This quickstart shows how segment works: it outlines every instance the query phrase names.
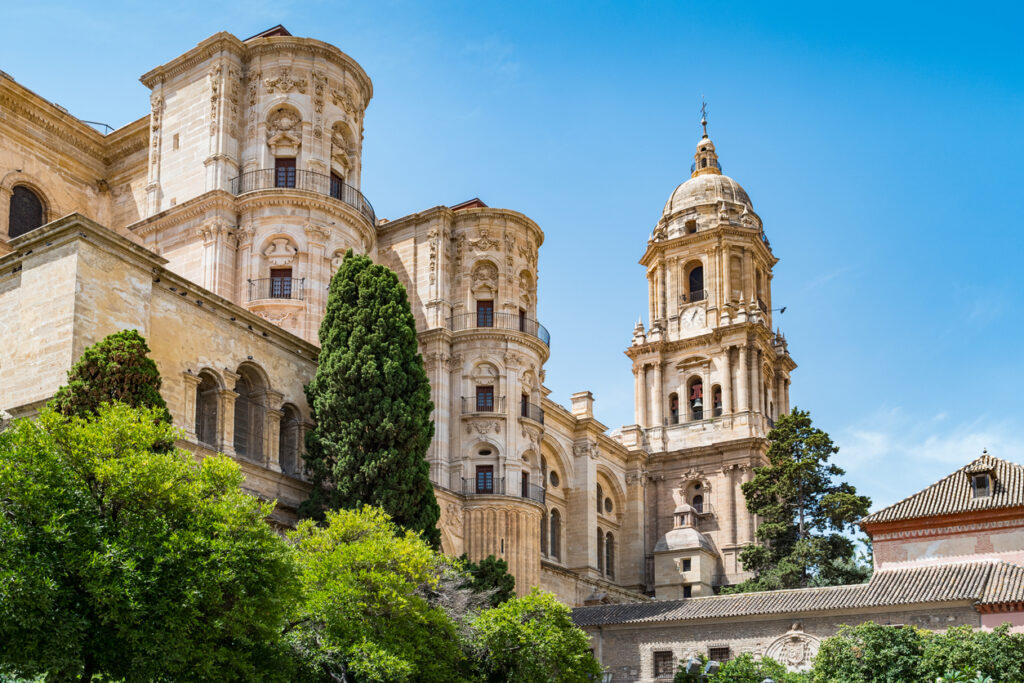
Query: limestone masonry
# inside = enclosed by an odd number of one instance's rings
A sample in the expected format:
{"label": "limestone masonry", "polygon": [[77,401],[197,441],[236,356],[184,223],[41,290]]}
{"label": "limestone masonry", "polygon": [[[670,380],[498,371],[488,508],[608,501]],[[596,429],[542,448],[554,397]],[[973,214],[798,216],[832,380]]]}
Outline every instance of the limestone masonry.
{"label": "limestone masonry", "polygon": [[[393,269],[407,287],[434,402],[436,431],[427,459],[439,504],[444,551],[477,560],[492,554],[507,560],[522,594],[538,584],[572,606],[640,603],[659,608],[664,600],[713,600],[718,588],[747,579],[737,556],[754,538],[757,521],[747,512],[740,486],[766,461],[767,435],[776,417],[789,410],[790,375],[796,367],[783,336],[773,331],[771,283],[776,259],[748,193],[723,171],[705,126],[689,177],[672,192],[641,256],[649,287],[649,325],[637,321],[629,348],[635,391],[635,423],[611,431],[595,418],[592,394],[579,391],[565,407],[550,401],[543,383],[552,340],[536,314],[542,227],[518,211],[490,207],[476,199],[391,220],[379,218],[360,190],[364,114],[373,95],[373,83],[356,61],[328,43],[292,36],[279,26],[244,41],[222,31],[140,78],[150,91],[149,114],[105,136],[0,72],[0,335],[13,342],[0,345],[0,411],[30,416],[55,392],[84,348],[120,328],[137,328],[147,339],[162,376],[168,408],[186,435],[181,445],[200,456],[220,451],[240,462],[250,491],[277,502],[276,521],[291,525],[308,490],[300,452],[311,418],[302,389],[316,371],[317,334],[331,277],[349,248]],[[684,610],[673,617],[678,630],[649,639],[643,626],[622,627],[612,612],[590,620],[598,654],[626,680],[654,678],[654,651],[677,658],[689,648],[726,647],[732,640],[695,629]],[[819,616],[784,627],[725,610],[722,617],[741,641],[792,650]],[[859,586],[856,600],[895,619],[900,607]],[[934,613],[943,625],[968,620],[959,608],[943,606]],[[898,563],[904,552],[878,541],[878,557]],[[968,571],[983,591],[985,567]]]}

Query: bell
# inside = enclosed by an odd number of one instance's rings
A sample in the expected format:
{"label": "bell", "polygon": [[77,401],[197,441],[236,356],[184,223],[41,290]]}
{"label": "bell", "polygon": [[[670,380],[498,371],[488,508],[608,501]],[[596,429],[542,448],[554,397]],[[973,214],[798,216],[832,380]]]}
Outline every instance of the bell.
{"label": "bell", "polygon": [[700,397],[699,396],[693,401],[692,406],[695,409],[701,409],[703,406],[702,402]]}

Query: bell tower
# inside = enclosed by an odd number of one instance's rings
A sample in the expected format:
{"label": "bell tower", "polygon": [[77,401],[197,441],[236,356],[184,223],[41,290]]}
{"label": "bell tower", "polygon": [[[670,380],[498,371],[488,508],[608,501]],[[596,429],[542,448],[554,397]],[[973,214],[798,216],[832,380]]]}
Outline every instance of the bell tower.
{"label": "bell tower", "polygon": [[[767,436],[776,418],[789,410],[790,374],[795,367],[782,334],[772,330],[772,271],[777,261],[746,191],[723,172],[714,144],[707,134],[706,110],[688,179],[673,191],[639,261],[646,269],[649,289],[648,328],[638,321],[627,354],[632,360],[635,379],[635,428],[640,444],[650,453],[648,523],[649,561],[648,588],[674,597],[705,594],[747,578],[737,557],[740,549],[754,540],[755,520],[747,511],[740,486],[752,477],[752,468],[765,463]],[[689,548],[678,547],[675,514],[680,505],[693,510]],[[713,549],[714,567],[709,571],[708,548]],[[662,575],[670,567],[678,568],[677,576]],[[681,569],[700,566],[702,571]]]}

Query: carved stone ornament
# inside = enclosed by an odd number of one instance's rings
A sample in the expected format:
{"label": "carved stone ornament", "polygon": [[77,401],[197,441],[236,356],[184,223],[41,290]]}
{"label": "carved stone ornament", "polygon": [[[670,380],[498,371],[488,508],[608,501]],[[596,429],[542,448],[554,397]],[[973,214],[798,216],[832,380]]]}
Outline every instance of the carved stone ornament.
{"label": "carved stone ornament", "polygon": [[803,632],[802,624],[798,622],[793,624],[791,630],[771,643],[766,649],[764,654],[782,663],[790,670],[802,671],[810,668],[820,646],[820,640],[816,637]]}
{"label": "carved stone ornament", "polygon": [[301,78],[292,78],[290,67],[282,67],[277,76],[273,78],[268,78],[264,80],[264,85],[268,93],[272,93],[276,91],[283,93],[290,93],[293,89],[305,94],[307,86],[307,79]]}
{"label": "carved stone ornament", "polygon": [[277,156],[296,156],[301,142],[301,132],[300,128],[301,120],[297,113],[290,109],[282,107],[271,113],[267,122],[267,138],[268,144]]}
{"label": "carved stone ornament", "polygon": [[351,86],[345,85],[340,89],[331,89],[331,96],[333,104],[341,108],[350,116],[355,116],[357,112],[357,95]]}
{"label": "carved stone ornament", "polygon": [[326,245],[331,237],[331,231],[327,226],[314,223],[309,223],[304,226],[304,230],[310,242],[320,245]]}
{"label": "carved stone ornament", "polygon": [[449,372],[453,372],[462,369],[463,359],[462,354],[453,354],[453,355],[445,359],[446,367]]}
{"label": "carved stone ornament", "polygon": [[222,238],[231,236],[233,226],[221,219],[213,219],[200,226],[197,230],[197,234],[203,239],[204,243],[209,244],[214,242]]}
{"label": "carved stone ornament", "polygon": [[539,428],[532,426],[528,426],[524,423],[522,427],[521,433],[524,439],[528,441],[533,447],[538,447],[541,439],[541,433]]}
{"label": "carved stone ornament", "polygon": [[582,441],[574,444],[573,449],[574,455],[578,457],[588,456],[593,459],[596,459],[599,455],[599,450],[596,443],[589,441]]}
{"label": "carved stone ornament", "polygon": [[436,281],[436,277],[438,253],[439,244],[438,231],[436,228],[430,230],[427,235],[429,247],[429,282],[432,286]]}
{"label": "carved stone ornament", "polygon": [[247,137],[251,139],[255,137],[256,133],[257,111],[257,107],[259,91],[259,84],[261,80],[261,72],[256,72],[248,76],[248,80],[247,84],[248,90],[248,124]]}
{"label": "carved stone ornament", "polygon": [[534,296],[532,279],[527,271],[520,272],[519,284],[521,301],[528,306],[532,303]]}
{"label": "carved stone ornament", "polygon": [[496,434],[499,434],[501,429],[501,423],[498,421],[488,421],[474,420],[466,423],[466,433],[471,435],[474,431],[478,434],[485,435],[492,431]]}
{"label": "carved stone ornament", "polygon": [[627,484],[634,484],[638,483],[642,485],[646,485],[648,478],[647,470],[632,470],[626,473],[625,478]]}
{"label": "carved stone ornament", "polygon": [[313,93],[312,99],[315,113],[313,131],[314,138],[322,138],[323,120],[324,96],[327,83],[327,75],[320,71],[312,71]]}
{"label": "carved stone ornament", "polygon": [[451,502],[446,506],[445,525],[453,530],[461,531],[463,524],[463,510],[461,506]]}
{"label": "carved stone ornament", "polygon": [[709,479],[704,475],[706,474],[691,469],[682,475],[681,480],[687,486],[690,484],[695,482],[700,484],[704,493],[711,491],[711,485]]}
{"label": "carved stone ornament", "polygon": [[336,272],[341,266],[344,260],[345,252],[341,250],[336,250],[331,259],[332,270]]}
{"label": "carved stone ornament", "polygon": [[497,268],[492,264],[488,262],[484,262],[476,265],[473,269],[471,276],[473,290],[488,289],[493,291],[497,291],[498,272]]}
{"label": "carved stone ornament", "polygon": [[210,105],[210,136],[215,135],[217,126],[219,104],[221,95],[221,82],[222,66],[216,65],[209,70],[209,78],[211,90]]}
{"label": "carved stone ornament", "polygon": [[485,251],[498,249],[501,245],[498,241],[491,238],[487,229],[480,229],[480,238],[469,241],[469,246],[474,249],[481,251]]}
{"label": "carved stone ornament", "polygon": [[535,269],[537,264],[537,249],[531,240],[526,240],[524,245],[519,247],[519,254],[529,265],[533,269]]}
{"label": "carved stone ornament", "polygon": [[282,266],[286,266],[292,263],[297,252],[297,248],[292,244],[288,238],[275,238],[263,253],[272,267]]}

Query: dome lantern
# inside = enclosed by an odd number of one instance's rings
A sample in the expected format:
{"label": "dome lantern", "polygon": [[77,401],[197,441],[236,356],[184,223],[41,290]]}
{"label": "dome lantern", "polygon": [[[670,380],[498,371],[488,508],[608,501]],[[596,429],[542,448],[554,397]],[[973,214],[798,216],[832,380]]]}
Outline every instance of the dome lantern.
{"label": "dome lantern", "polygon": [[706,104],[702,105],[702,117],[701,122],[703,133],[701,140],[697,144],[696,151],[694,157],[694,163],[691,167],[691,178],[706,174],[721,175],[721,169],[713,142],[709,138],[707,133]]}

